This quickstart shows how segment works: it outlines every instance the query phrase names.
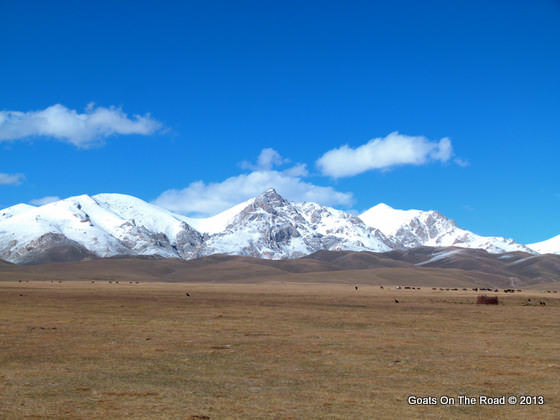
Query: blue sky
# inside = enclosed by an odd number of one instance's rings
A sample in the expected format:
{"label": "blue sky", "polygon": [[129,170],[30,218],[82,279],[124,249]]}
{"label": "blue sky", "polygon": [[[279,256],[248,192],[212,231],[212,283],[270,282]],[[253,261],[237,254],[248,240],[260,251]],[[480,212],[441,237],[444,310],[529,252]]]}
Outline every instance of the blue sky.
{"label": "blue sky", "polygon": [[560,183],[557,169],[560,152],[560,2],[552,0],[522,1],[397,1],[312,2],[62,2],[0,2],[0,207],[44,198],[108,192],[128,193],[189,214],[208,214],[235,203],[270,183],[290,199],[313,199],[336,207],[360,212],[382,201],[396,208],[436,209],[475,233],[511,237],[528,244],[559,234]]}

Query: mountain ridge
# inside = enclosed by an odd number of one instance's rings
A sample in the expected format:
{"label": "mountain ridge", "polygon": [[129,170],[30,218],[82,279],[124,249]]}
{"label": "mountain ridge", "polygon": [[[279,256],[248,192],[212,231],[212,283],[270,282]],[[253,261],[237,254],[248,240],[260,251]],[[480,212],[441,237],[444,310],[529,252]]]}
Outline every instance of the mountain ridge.
{"label": "mountain ridge", "polygon": [[458,227],[455,222],[436,211],[396,210],[385,204],[379,204],[358,216],[311,202],[295,203],[287,200],[271,188],[257,196],[209,218],[194,218],[181,215],[129,195],[110,193],[74,196],[38,207],[22,204],[0,210],[0,259],[21,264],[89,258],[103,258],[121,255],[156,255],[166,258],[179,258],[187,260],[215,254],[225,254],[277,259],[299,258],[323,250],[384,252],[428,246],[443,247],[479,248],[495,254],[517,251],[537,255],[537,251],[509,239],[492,237],[483,237]]}

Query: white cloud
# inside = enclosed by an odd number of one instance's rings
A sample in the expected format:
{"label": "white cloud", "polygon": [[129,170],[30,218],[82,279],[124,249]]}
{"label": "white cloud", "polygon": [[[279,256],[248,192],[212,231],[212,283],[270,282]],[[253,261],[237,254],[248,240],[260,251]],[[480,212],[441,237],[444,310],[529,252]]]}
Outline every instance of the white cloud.
{"label": "white cloud", "polygon": [[47,204],[61,200],[60,199],[60,197],[56,196],[45,196],[45,197],[34,199],[29,202],[29,204],[41,206]]}
{"label": "white cloud", "polygon": [[308,176],[308,172],[307,168],[305,164],[296,164],[294,166],[284,170],[282,173],[289,176],[300,177],[304,177]]}
{"label": "white cloud", "polygon": [[241,167],[245,169],[258,170],[271,170],[273,167],[282,165],[289,162],[289,159],[284,158],[275,150],[271,148],[264,148],[259,155],[256,164],[253,164],[247,161],[241,162]]}
{"label": "white cloud", "polygon": [[272,186],[279,194],[292,201],[311,201],[326,205],[334,205],[351,206],[353,199],[352,194],[337,191],[331,187],[319,186],[305,181],[301,178],[308,175],[304,164],[300,164],[282,171],[270,169],[271,165],[280,164],[270,162],[286,162],[279,154],[272,160],[260,160],[261,166],[268,169],[258,169],[246,174],[241,174],[216,183],[206,183],[202,181],[193,182],[184,189],[173,189],[165,191],[156,199],[154,203],[170,210],[182,213],[202,216],[213,215],[260,194]]}
{"label": "white cloud", "polygon": [[421,165],[433,161],[447,162],[453,154],[450,138],[443,138],[438,142],[433,142],[422,136],[409,136],[393,132],[383,138],[374,138],[367,143],[354,149],[346,145],[326,152],[316,163],[322,174],[336,178],[356,175],[374,169],[383,169],[398,165]]}
{"label": "white cloud", "polygon": [[14,111],[0,111],[0,141],[14,140],[36,136],[45,136],[71,143],[79,147],[87,147],[108,137],[115,134],[126,135],[133,134],[148,135],[153,133],[161,127],[161,123],[151,118],[149,114],[143,115],[134,115],[131,119],[119,107],[96,107],[91,102],[82,114],[58,104],[53,105],[43,110],[26,112]]}
{"label": "white cloud", "polygon": [[466,167],[470,166],[470,165],[469,161],[459,158],[455,158],[454,161],[456,164],[462,167]]}
{"label": "white cloud", "polygon": [[0,185],[19,185],[24,179],[25,178],[23,174],[14,174],[0,173]]}

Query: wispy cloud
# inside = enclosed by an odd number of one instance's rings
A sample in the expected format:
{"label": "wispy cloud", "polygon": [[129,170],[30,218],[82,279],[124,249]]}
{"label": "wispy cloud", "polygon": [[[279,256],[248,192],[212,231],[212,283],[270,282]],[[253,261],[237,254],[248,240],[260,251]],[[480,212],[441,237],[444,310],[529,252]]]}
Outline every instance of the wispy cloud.
{"label": "wispy cloud", "polygon": [[449,138],[443,138],[437,142],[431,141],[422,136],[409,136],[393,132],[383,138],[376,138],[361,146],[353,148],[347,145],[326,152],[316,163],[322,174],[336,178],[352,176],[374,169],[384,169],[399,165],[421,165],[433,161],[447,162],[453,156],[453,148]]}
{"label": "wispy cloud", "polygon": [[25,178],[23,174],[14,174],[0,173],[0,185],[19,185]]}
{"label": "wispy cloud", "polygon": [[258,170],[269,170],[276,166],[280,166],[286,163],[289,163],[289,159],[284,158],[275,150],[271,148],[264,148],[260,153],[255,164],[248,161],[244,161],[240,163],[241,168],[245,169]]}
{"label": "wispy cloud", "polygon": [[56,196],[45,196],[45,197],[34,199],[29,202],[29,204],[41,206],[47,204],[61,200],[60,199],[60,197]]}
{"label": "wispy cloud", "polygon": [[128,135],[132,134],[149,135],[161,128],[161,123],[154,119],[149,114],[141,115],[134,115],[130,117],[118,107],[96,107],[93,103],[88,105],[83,114],[59,104],[53,105],[43,110],[25,112],[17,111],[0,111],[0,141],[15,140],[38,136],[50,137],[55,139],[73,144],[78,147],[87,147],[113,135]]}
{"label": "wispy cloud", "polygon": [[245,174],[230,177],[221,182],[213,183],[206,183],[202,181],[193,182],[183,189],[173,189],[165,191],[155,200],[155,204],[177,212],[188,214],[204,216],[216,214],[257,195],[272,187],[276,189],[278,193],[290,200],[297,201],[312,201],[327,205],[335,205],[350,206],[354,200],[351,193],[337,191],[332,187],[315,185],[302,179],[308,174],[305,165],[299,164],[282,171],[273,169],[273,167],[287,161],[274,151],[276,154],[267,151],[266,156],[275,156],[273,160],[264,159],[261,163],[260,168]]}

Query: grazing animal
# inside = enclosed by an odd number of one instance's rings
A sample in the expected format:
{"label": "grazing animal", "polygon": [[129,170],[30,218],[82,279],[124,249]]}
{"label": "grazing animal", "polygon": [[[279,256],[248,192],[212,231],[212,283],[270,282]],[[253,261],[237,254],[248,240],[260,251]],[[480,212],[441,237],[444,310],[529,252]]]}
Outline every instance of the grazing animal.
{"label": "grazing animal", "polygon": [[186,292],[186,296],[189,297],[190,297],[190,293],[188,292]]}
{"label": "grazing animal", "polygon": [[532,299],[528,298],[528,302],[531,302],[531,300]]}
{"label": "grazing animal", "polygon": [[540,301],[540,305],[542,306],[546,306],[546,302],[542,301]]}
{"label": "grazing animal", "polygon": [[396,301],[394,302],[398,304],[399,302],[397,299],[393,300]]}
{"label": "grazing animal", "polygon": [[382,286],[380,286],[380,289],[384,289],[384,287]]}
{"label": "grazing animal", "polygon": [[358,286],[356,284],[355,288],[356,292],[358,290]]}

